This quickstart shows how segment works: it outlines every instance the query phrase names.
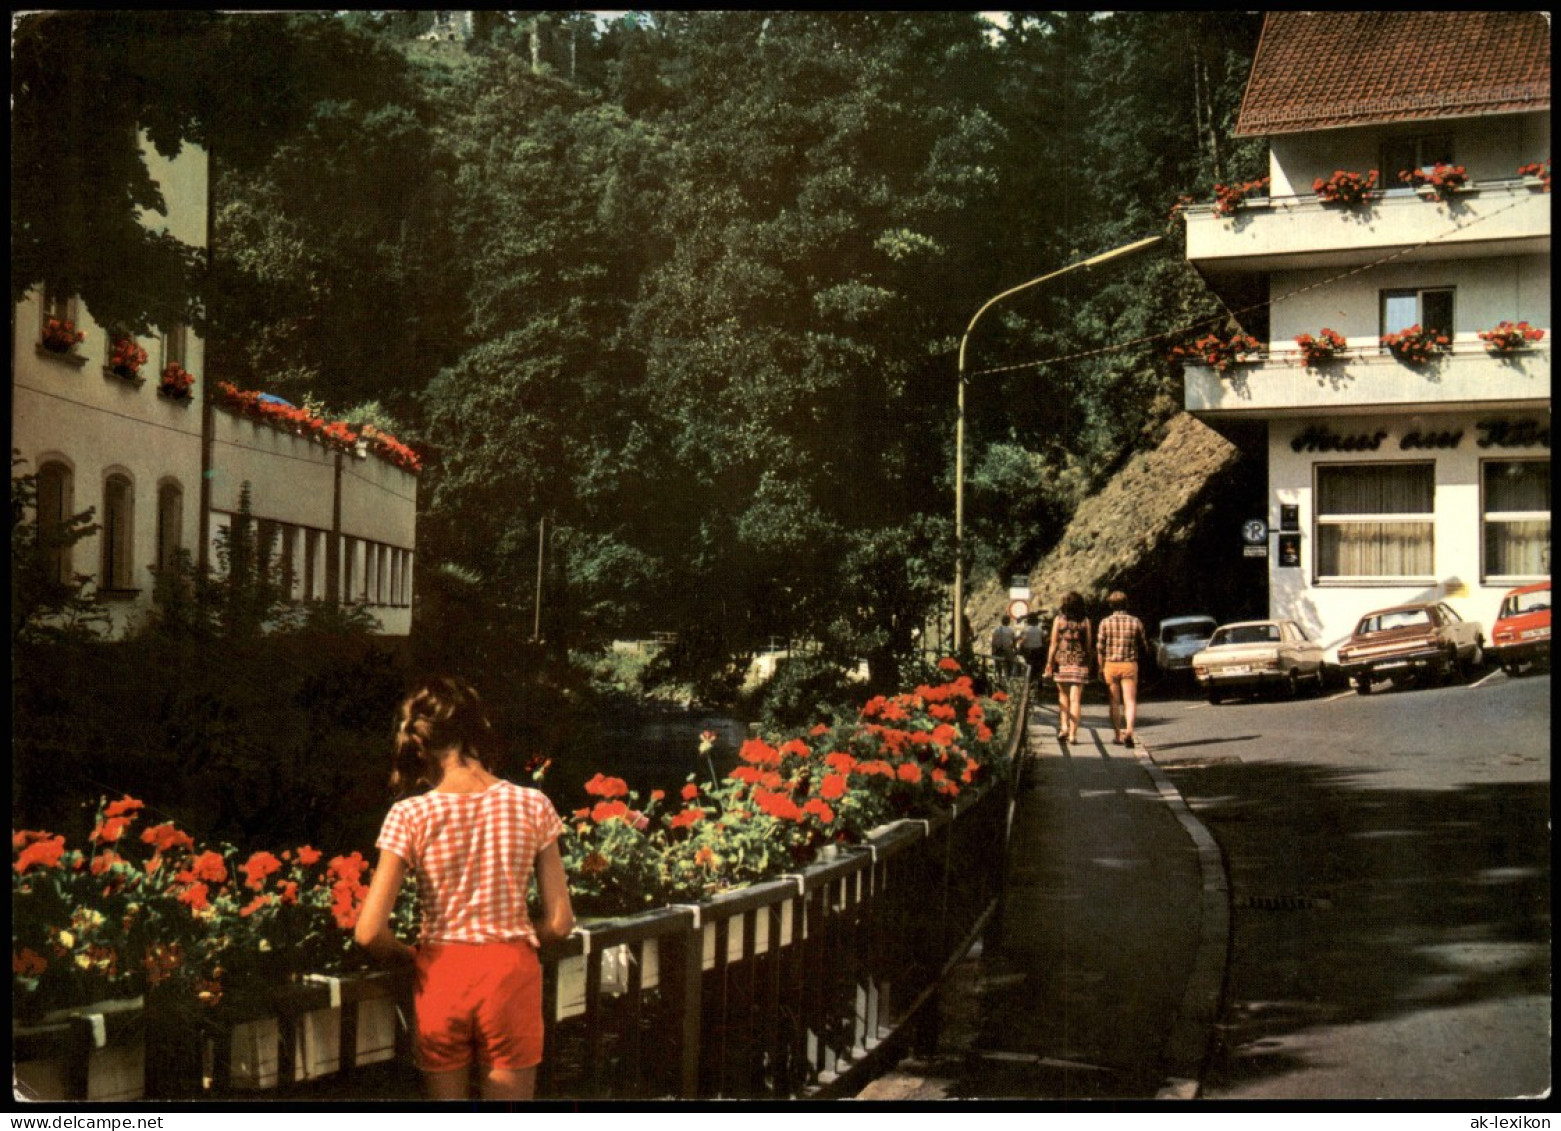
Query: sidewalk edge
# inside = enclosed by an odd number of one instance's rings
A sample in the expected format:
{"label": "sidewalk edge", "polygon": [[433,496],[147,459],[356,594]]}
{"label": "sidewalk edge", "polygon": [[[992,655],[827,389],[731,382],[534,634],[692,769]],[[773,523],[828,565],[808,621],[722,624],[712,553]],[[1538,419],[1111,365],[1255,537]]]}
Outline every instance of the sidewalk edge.
{"label": "sidewalk edge", "polygon": [[1167,1087],[1160,1092],[1163,1098],[1196,1098],[1201,1091],[1201,1080],[1211,1049],[1214,1027],[1220,1014],[1230,947],[1230,916],[1229,887],[1222,852],[1210,831],[1192,812],[1182,796],[1152,757],[1150,751],[1141,745],[1133,750],[1163,799],[1192,841],[1197,851],[1201,879],[1200,938],[1185,991],[1162,1051],[1161,1061],[1167,1076]]}

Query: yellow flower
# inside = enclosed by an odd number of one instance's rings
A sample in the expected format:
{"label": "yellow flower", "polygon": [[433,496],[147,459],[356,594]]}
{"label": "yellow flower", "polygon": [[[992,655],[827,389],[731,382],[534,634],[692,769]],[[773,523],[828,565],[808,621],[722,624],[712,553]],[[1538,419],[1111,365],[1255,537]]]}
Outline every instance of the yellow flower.
{"label": "yellow flower", "polygon": [[68,949],[73,948],[75,943],[75,937],[73,933],[67,930],[61,930],[58,934],[58,940],[62,946]]}

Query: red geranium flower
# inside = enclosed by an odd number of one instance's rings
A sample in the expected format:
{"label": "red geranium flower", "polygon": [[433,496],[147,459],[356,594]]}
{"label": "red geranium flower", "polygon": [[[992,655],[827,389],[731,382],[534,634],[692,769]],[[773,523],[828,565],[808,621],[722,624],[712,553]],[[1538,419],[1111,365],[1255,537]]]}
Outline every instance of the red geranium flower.
{"label": "red geranium flower", "polygon": [[152,846],[156,852],[162,853],[178,847],[193,851],[194,843],[191,837],[171,823],[164,823],[149,828],[143,831],[140,838],[143,842]]}
{"label": "red geranium flower", "polygon": [[806,802],[803,808],[805,812],[814,815],[824,824],[831,824],[834,818],[834,811],[822,798],[813,798]]}
{"label": "red geranium flower", "polygon": [[133,813],[144,807],[144,803],[132,798],[126,797],[120,800],[109,803],[106,808],[104,814],[105,818],[114,818]]}
{"label": "red geranium flower", "polygon": [[938,661],[937,665],[939,669],[946,671],[961,671],[961,664],[955,659],[951,657],[944,657]]}
{"label": "red geranium flower", "polygon": [[196,857],[187,869],[179,873],[176,878],[181,882],[190,883],[196,881],[205,881],[211,883],[223,883],[227,878],[225,863],[222,856],[217,852],[208,850]]}
{"label": "red geranium flower", "polygon": [[671,828],[676,829],[691,827],[707,815],[703,809],[695,808],[686,808],[672,818],[669,823]]}
{"label": "red geranium flower", "polygon": [[50,868],[58,868],[65,848],[64,836],[54,836],[32,842],[23,848],[14,866],[15,873],[24,874],[35,866]]}
{"label": "red geranium flower", "polygon": [[310,846],[306,845],[300,847],[297,851],[297,858],[300,864],[307,866],[311,866],[317,862],[321,857],[322,853]]}
{"label": "red geranium flower", "polygon": [[598,772],[584,787],[587,793],[607,799],[625,796],[629,793],[627,782],[620,778],[606,776]]}
{"label": "red geranium flower", "polygon": [[192,884],[178,895],[178,901],[189,906],[193,913],[204,910],[210,905],[208,900],[209,888],[206,883],[197,882]]}
{"label": "red geranium flower", "polygon": [[697,784],[690,782],[685,785],[681,792],[682,799],[686,801],[695,799],[698,795],[699,791]]}
{"label": "red geranium flower", "polygon": [[259,891],[264,885],[266,877],[281,869],[281,861],[269,852],[260,851],[253,854],[243,867],[246,877],[245,884],[249,889]]}
{"label": "red geranium flower", "polygon": [[598,802],[592,811],[591,816],[596,823],[600,824],[613,819],[622,819],[626,820],[629,812],[627,805],[623,802],[618,800]]}
{"label": "red geranium flower", "polygon": [[845,774],[833,773],[825,776],[819,790],[819,796],[824,799],[829,800],[837,799],[847,792],[848,780]]}
{"label": "red geranium flower", "polygon": [[920,782],[922,778],[922,773],[920,765],[914,762],[905,762],[898,767],[897,776],[900,780],[914,784]]}

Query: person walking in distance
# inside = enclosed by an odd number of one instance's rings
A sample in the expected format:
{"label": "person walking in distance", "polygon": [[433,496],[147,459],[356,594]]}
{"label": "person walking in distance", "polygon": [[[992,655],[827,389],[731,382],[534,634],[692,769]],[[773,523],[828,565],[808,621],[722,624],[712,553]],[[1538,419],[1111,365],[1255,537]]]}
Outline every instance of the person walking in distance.
{"label": "person walking in distance", "polygon": [[1081,718],[1083,688],[1089,677],[1092,652],[1091,631],[1082,596],[1074,590],[1063,596],[1059,613],[1053,622],[1048,653],[1045,666],[1045,674],[1056,681],[1059,705],[1058,739],[1070,743],[1077,741],[1077,731]]}
{"label": "person walking in distance", "polygon": [[1108,594],[1109,615],[1101,620],[1097,636],[1100,669],[1108,691],[1115,743],[1132,748],[1135,744],[1135,729],[1139,664],[1148,654],[1147,638],[1141,621],[1126,611],[1127,597],[1119,590]]}
{"label": "person walking in distance", "polygon": [[[496,752],[493,733],[476,691],[462,679],[443,677],[426,681],[400,705],[391,788],[403,796],[390,807],[377,842],[380,854],[355,930],[356,941],[379,959],[416,963],[416,1055],[430,1099],[470,1099],[475,1065],[483,1100],[531,1099],[543,1050],[542,979],[537,949],[541,942],[567,937],[575,922],[557,839],[563,824],[545,794],[501,779],[489,770]],[[417,948],[396,939],[388,923],[407,872],[416,876],[422,919]],[[536,876],[542,916],[534,923],[528,912],[528,889]]]}
{"label": "person walking in distance", "polygon": [[1046,636],[1041,626],[1039,613],[1030,613],[1026,619],[1024,630],[1018,637],[1018,649],[1027,667],[1026,676],[1038,686],[1046,654]]}
{"label": "person walking in distance", "polygon": [[1005,681],[1012,678],[1016,651],[1016,634],[1012,624],[1012,617],[1004,613],[1001,618],[999,625],[994,628],[991,638],[991,653],[997,678]]}

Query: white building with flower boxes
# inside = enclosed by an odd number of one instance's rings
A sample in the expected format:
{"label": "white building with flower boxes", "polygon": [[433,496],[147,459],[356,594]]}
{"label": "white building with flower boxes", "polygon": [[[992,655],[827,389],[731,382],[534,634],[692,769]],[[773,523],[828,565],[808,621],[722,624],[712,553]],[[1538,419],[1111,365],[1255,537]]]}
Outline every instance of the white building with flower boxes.
{"label": "white building with flower boxes", "polygon": [[[1333,652],[1365,611],[1400,603],[1443,599],[1461,615],[1490,627],[1505,589],[1550,575],[1550,369],[1549,22],[1541,12],[1280,12],[1268,14],[1235,132],[1270,143],[1267,193],[1186,209],[1187,257],[1259,346],[1253,353],[1185,367],[1185,408],[1207,421],[1265,421],[1268,433],[1267,545],[1270,614],[1302,623]],[[1365,189],[1365,199],[1348,203],[1354,185]]]}
{"label": "white building with flower boxes", "polygon": [[[363,605],[388,636],[410,633],[419,461],[414,453],[386,434],[321,421],[302,410],[210,380],[202,338],[188,327],[174,327],[149,338],[126,337],[99,323],[76,297],[33,290],[17,304],[12,325],[12,448],[26,462],[13,470],[38,475],[38,519],[48,524],[92,507],[99,532],[57,552],[52,565],[62,578],[87,574],[117,636],[132,630],[155,610],[154,571],[172,567],[181,551],[216,568],[221,535],[239,513],[247,486],[250,512],[272,554],[264,564],[296,602],[335,600]],[[149,173],[162,189],[168,211],[145,219],[198,249],[207,246],[207,158],[201,148],[187,143],[171,161],[143,143]]]}

